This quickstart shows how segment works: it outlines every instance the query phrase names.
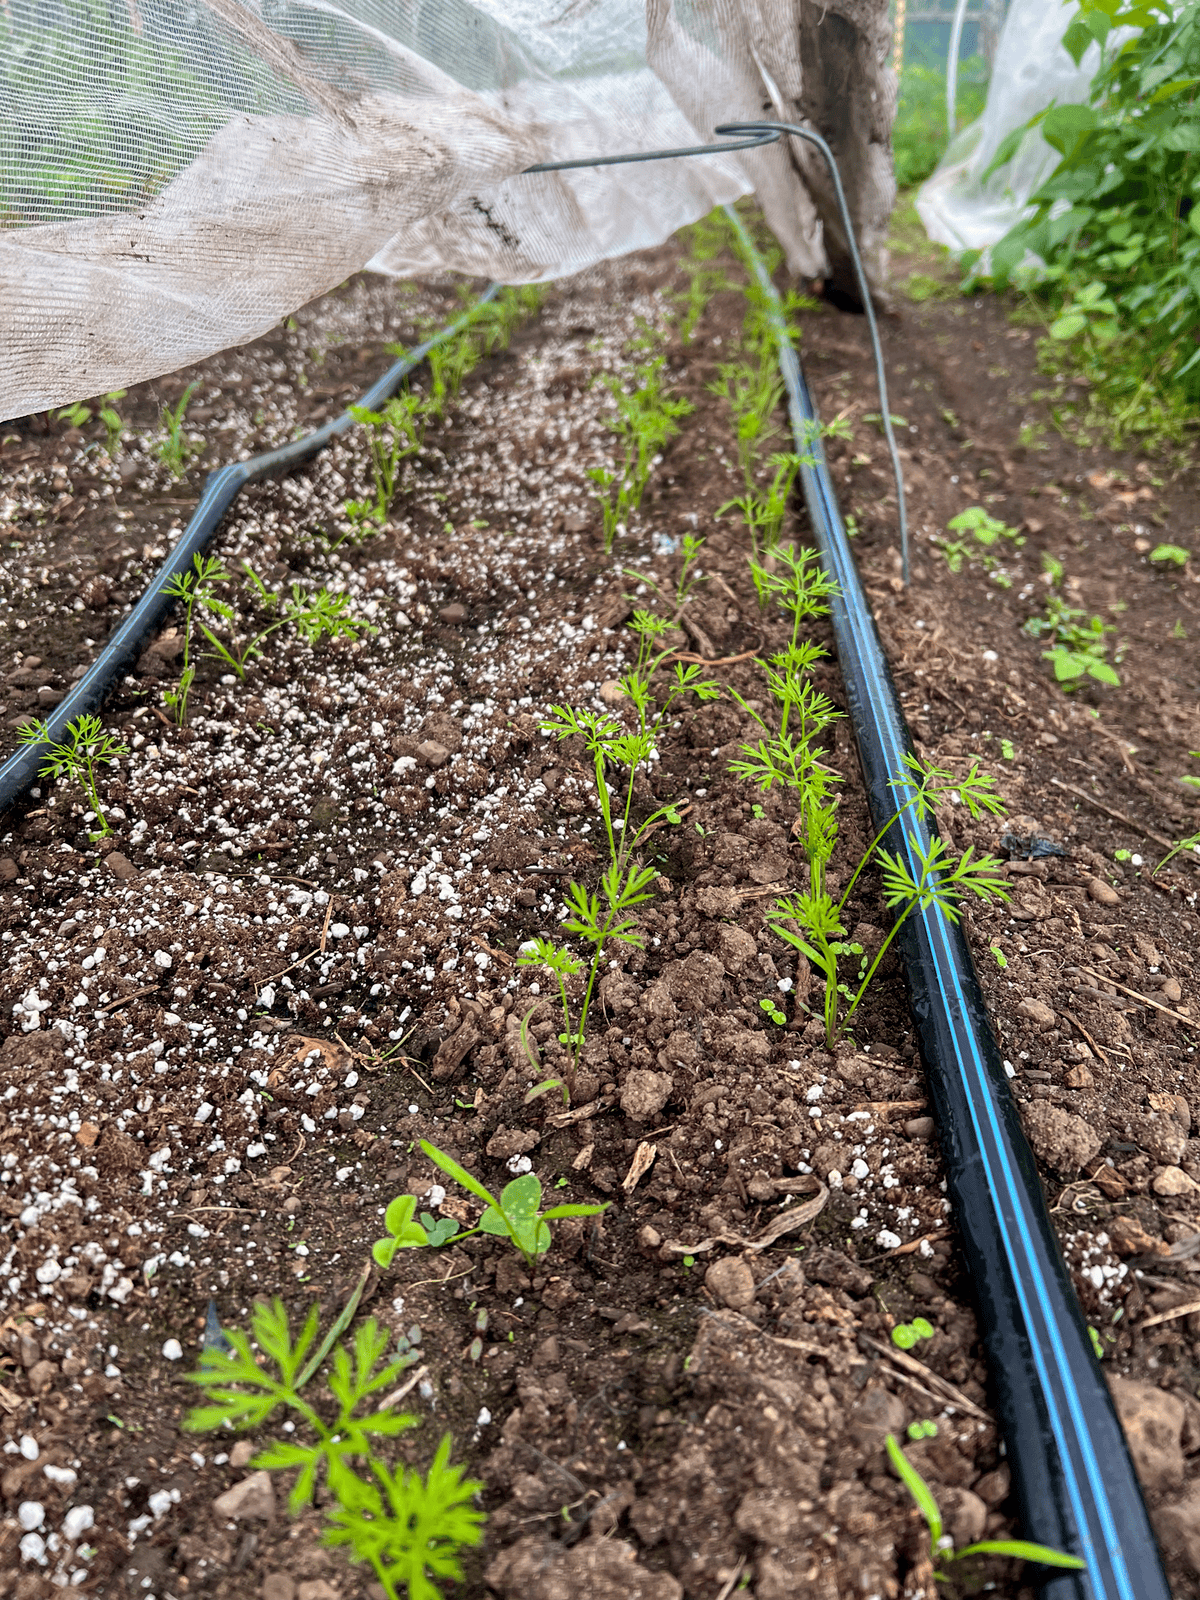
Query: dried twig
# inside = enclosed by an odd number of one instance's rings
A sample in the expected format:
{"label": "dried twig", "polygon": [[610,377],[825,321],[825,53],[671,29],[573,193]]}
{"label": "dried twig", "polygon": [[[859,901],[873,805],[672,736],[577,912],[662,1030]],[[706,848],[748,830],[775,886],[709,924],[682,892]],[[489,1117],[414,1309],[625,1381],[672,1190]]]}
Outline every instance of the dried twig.
{"label": "dried twig", "polygon": [[403,1384],[381,1402],[378,1409],[382,1411],[390,1409],[404,1399],[421,1380],[428,1376],[429,1370],[428,1365],[421,1365],[406,1380]]}
{"label": "dried twig", "polygon": [[1123,813],[1107,805],[1076,786],[1052,776],[1049,781],[1058,787],[1070,792],[1110,817],[1133,829],[1167,850],[1172,849],[1172,842]]}
{"label": "dried twig", "polygon": [[1174,1319],[1200,1312],[1200,1299],[1193,1299],[1182,1304],[1151,1316],[1144,1319],[1138,1325],[1140,1329],[1146,1329]]}
{"label": "dried twig", "polygon": [[987,1413],[957,1388],[911,1355],[895,1346],[875,1340],[868,1335],[860,1332],[858,1340],[880,1355],[886,1357],[909,1375],[917,1379],[926,1387],[967,1414],[984,1421],[990,1420]]}
{"label": "dried twig", "polygon": [[1197,1026],[1196,1019],[1150,998],[1120,983],[1115,979],[1099,974],[1089,968],[1080,968],[1079,970],[1097,981],[1110,983],[1117,989],[1141,1003],[1172,1017],[1178,1021],[1193,1027]]}
{"label": "dried twig", "polygon": [[119,1008],[141,997],[154,993],[160,988],[160,984],[156,983],[138,989],[105,1004],[96,1009],[100,1012],[108,1012]]}

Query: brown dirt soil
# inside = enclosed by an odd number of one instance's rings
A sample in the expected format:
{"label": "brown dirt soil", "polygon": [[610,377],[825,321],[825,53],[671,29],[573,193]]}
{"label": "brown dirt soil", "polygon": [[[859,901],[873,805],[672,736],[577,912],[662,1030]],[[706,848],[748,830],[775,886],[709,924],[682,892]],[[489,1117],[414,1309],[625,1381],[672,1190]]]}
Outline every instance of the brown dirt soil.
{"label": "brown dirt soil", "polygon": [[[384,532],[329,550],[369,472],[363,437],[346,438],[304,473],[245,493],[213,548],[233,571],[247,558],[269,582],[343,588],[376,635],[312,648],[282,630],[243,682],[204,659],[182,733],[162,709],[183,643],[170,627],[105,710],[131,753],[100,781],[115,833],[93,847],[77,789],[45,782],[0,837],[4,1040],[0,1156],[3,1462],[0,1594],[330,1599],[381,1593],[319,1542],[320,1506],[290,1520],[281,1494],[213,1507],[249,1470],[234,1439],[180,1432],[210,1295],[225,1326],[246,1326],[254,1297],[280,1293],[293,1317],[343,1304],[398,1192],[440,1200],[417,1140],[431,1139],[494,1188],[530,1164],[554,1200],[608,1204],[602,1219],[565,1222],[533,1274],[494,1238],[399,1255],[363,1302],[391,1333],[418,1339],[422,1376],[403,1402],[422,1423],[396,1449],[423,1467],[444,1430],[485,1486],[486,1544],[468,1557],[464,1596],[772,1600],[933,1594],[919,1517],[885,1462],[884,1434],[933,1416],[939,1433],[909,1447],[959,1541],[1013,1531],[1008,1476],[903,992],[891,966],[835,1056],[824,1051],[795,963],[764,923],[774,885],[804,881],[786,795],[755,796],[725,770],[753,724],[728,697],[684,712],[637,801],[677,799],[684,821],[652,837],[658,891],[639,916],[642,940],[606,972],[573,1107],[522,1103],[533,1074],[518,1033],[527,1010],[548,1070],[562,1057],[545,973],[515,965],[521,943],[555,928],[567,879],[596,883],[603,850],[588,765],[538,731],[552,702],[594,706],[632,659],[628,565],[672,587],[683,533],[703,533],[705,582],[683,612],[684,645],[747,698],[763,694],[751,653],[779,647],[783,624],[757,607],[735,514],[715,515],[740,485],[725,405],[706,388],[739,336],[741,293],[717,292],[689,345],[668,333],[669,370],[693,405],[617,555],[605,556],[586,472],[613,456],[600,373],[627,369],[640,318],[665,329],[686,279],[674,244],[559,284],[506,352],[481,363],[411,469]],[[852,427],[829,451],[867,585],[921,750],[956,769],[977,754],[1009,799],[1008,824],[942,816],[954,844],[996,850],[1005,827],[1058,841],[1065,856],[1010,864],[1012,903],[968,913],[969,932],[1064,1248],[1129,1431],[1177,1595],[1200,1595],[1200,1107],[1195,1075],[1197,878],[1190,857],[1152,877],[1163,843],[1197,828],[1195,791],[1177,781],[1199,743],[1195,565],[1163,572],[1146,559],[1152,542],[1191,543],[1199,478],[1190,451],[1148,462],[1038,432],[1036,337],[1001,301],[901,298],[884,331],[916,539],[912,589],[901,586],[864,324],[824,307],[802,314],[804,361],[823,413]],[[382,369],[381,344],[453,309],[453,286],[355,280],[265,338],[120,401],[130,432],[111,461],[96,430],[37,417],[0,428],[0,598],[6,727],[55,702],[151,575],[210,467],[324,421]],[[1116,626],[1121,684],[1064,695],[1022,624],[1044,608],[1043,552],[1061,562],[1067,599]],[[975,504],[1023,532],[998,558],[1006,588],[976,560],[953,574],[933,543],[953,514]],[[155,456],[159,408],[201,380],[188,420],[205,448],[179,483]],[[867,820],[843,723],[828,758],[846,778],[836,870],[846,881]],[[918,1314],[935,1326],[915,1369],[897,1365],[889,1330]],[[854,933],[869,950],[888,917],[869,877],[854,904]],[[754,1249],[782,1208],[799,1205],[807,1224]],[[942,272],[932,254],[899,235],[904,271]],[[473,1204],[449,1188],[442,1210],[473,1219]],[[827,662],[817,682],[841,704],[840,679]],[[1021,1579],[1002,1563],[989,1575],[1015,1595]],[[227,585],[244,634],[250,601]]]}

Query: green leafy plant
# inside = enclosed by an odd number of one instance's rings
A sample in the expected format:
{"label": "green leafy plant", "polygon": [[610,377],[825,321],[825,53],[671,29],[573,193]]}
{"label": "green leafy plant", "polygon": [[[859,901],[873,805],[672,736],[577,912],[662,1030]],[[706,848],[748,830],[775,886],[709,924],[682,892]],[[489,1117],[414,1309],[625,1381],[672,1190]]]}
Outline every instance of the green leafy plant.
{"label": "green leafy plant", "polygon": [[982,1540],[955,1550],[951,1538],[945,1534],[940,1509],[931,1489],[905,1455],[894,1435],[889,1433],[885,1439],[885,1447],[891,1463],[925,1521],[930,1539],[930,1558],[935,1567],[934,1576],[937,1581],[948,1582],[951,1576],[941,1568],[977,1555],[993,1555],[1006,1556],[1070,1570],[1084,1570],[1086,1564],[1077,1557],[1050,1547],[1024,1540]]}
{"label": "green leafy plant", "polygon": [[933,542],[942,552],[952,573],[958,574],[965,563],[979,556],[985,569],[1004,587],[1011,587],[1011,581],[990,551],[1003,541],[1008,541],[1016,548],[1021,548],[1026,541],[1017,529],[1006,526],[1002,520],[993,517],[983,507],[975,506],[966,509],[948,522],[947,527],[950,532],[969,533],[975,543],[969,543],[964,539],[938,539]]}
{"label": "green leafy plant", "polygon": [[[651,831],[663,824],[677,825],[682,818],[673,801],[656,807],[639,825],[634,819],[635,782],[656,752],[659,738],[682,701],[689,697],[702,701],[718,698],[720,691],[697,664],[676,663],[666,692],[659,701],[652,680],[674,650],[657,646],[669,623],[652,612],[638,610],[630,623],[639,640],[637,661],[620,682],[632,725],[586,708],[555,705],[542,723],[542,732],[561,740],[578,736],[592,761],[595,786],[609,857],[597,894],[578,882],[568,884],[562,929],[590,946],[585,989],[577,1020],[572,1024],[569,982],[585,971],[585,964],[564,947],[538,936],[524,948],[518,964],[547,968],[556,980],[563,1009],[564,1031],[559,1040],[567,1047],[571,1063],[565,1080],[568,1093],[573,1093],[575,1072],[586,1038],[587,1019],[606,950],[614,943],[642,948],[636,922],[629,913],[650,898],[657,871],[634,858]],[[621,774],[619,790],[610,783],[610,773]]]}
{"label": "green leafy plant", "polygon": [[1119,688],[1121,679],[1107,659],[1108,649],[1105,636],[1117,630],[1094,615],[1085,623],[1085,611],[1068,606],[1060,594],[1053,591],[1047,597],[1045,616],[1029,618],[1022,629],[1031,638],[1048,637],[1050,648],[1043,652],[1043,658],[1051,662],[1057,680],[1068,693],[1086,677]]}
{"label": "green leafy plant", "polygon": [[1185,567],[1190,558],[1191,552],[1183,547],[1171,544],[1160,544],[1150,552],[1149,559],[1152,563],[1163,563],[1172,564],[1178,567]]}
{"label": "green leafy plant", "polygon": [[[229,1350],[204,1350],[198,1370],[184,1376],[204,1391],[208,1403],[192,1409],[182,1424],[188,1432],[260,1428],[281,1407],[296,1419],[287,1438],[271,1443],[251,1460],[256,1469],[297,1473],[288,1500],[293,1515],[312,1500],[322,1483],[330,1498],[324,1543],[345,1549],[353,1562],[367,1563],[391,1600],[406,1592],[410,1600],[441,1600],[437,1582],[462,1579],[459,1551],[479,1543],[484,1515],[471,1503],[483,1484],[463,1477],[463,1468],[449,1465],[450,1436],[444,1436],[426,1475],[401,1466],[394,1472],[376,1452],[380,1442],[417,1426],[418,1419],[379,1401],[416,1357],[409,1349],[387,1361],[388,1333],[371,1318],[356,1330],[350,1350],[339,1342],[356,1310],[366,1279],[365,1273],[346,1308],[313,1354],[320,1316],[314,1305],[295,1340],[282,1301],[256,1304],[250,1328],[264,1362],[260,1365],[249,1337],[237,1328],[224,1331]],[[302,1394],[332,1350],[333,1364],[326,1381],[332,1408]]]}
{"label": "green leafy plant", "polygon": [[[996,152],[993,169],[1011,160],[1029,130],[1036,126],[1061,158],[1019,223],[990,252],[991,282],[999,287],[1016,280],[1051,308],[1051,335],[1061,364],[1065,347],[1093,382],[1093,405],[1102,408],[1114,443],[1131,432],[1178,438],[1200,391],[1200,354],[1193,333],[1200,320],[1200,210],[1196,209],[1200,112],[1194,86],[1200,77],[1200,15],[1187,0],[1080,0],[1062,41],[1077,62],[1094,41],[1102,47],[1087,105],[1053,104],[1011,135]],[[963,257],[969,272],[976,271],[977,252]],[[1045,265],[1028,273],[1027,252]]]}
{"label": "green leafy plant", "polygon": [[596,498],[602,510],[605,549],[610,551],[617,536],[625,531],[628,517],[638,508],[658,453],[679,433],[679,421],[695,409],[689,401],[670,394],[665,372],[665,358],[660,355],[635,366],[628,389],[617,375],[606,375],[601,381],[616,402],[616,415],[605,419],[604,426],[617,435],[622,444],[621,460],[616,466],[590,469],[588,476],[597,488]]}
{"label": "green leafy plant", "polygon": [[923,1438],[936,1437],[938,1433],[938,1425],[930,1419],[921,1419],[908,1424],[906,1431],[907,1435],[911,1440],[916,1441]]}
{"label": "green leafy plant", "polygon": [[759,1001],[759,1007],[776,1026],[784,1026],[787,1020],[786,1015],[781,1009],[773,997],[768,996]]}
{"label": "green leafy plant", "polygon": [[189,384],[175,407],[163,406],[161,414],[161,424],[165,435],[154,448],[154,452],[176,479],[184,475],[190,458],[199,452],[200,447],[188,438],[183,431],[184,416],[193,393],[200,387],[198,379]]}
{"label": "green leafy plant", "polygon": [[97,767],[109,765],[129,752],[128,747],[104,731],[99,717],[93,714],[83,714],[65,727],[66,738],[60,741],[50,740],[48,725],[45,721],[23,724],[18,741],[25,746],[46,746],[38,771],[40,777],[56,779],[65,774],[83,787],[99,826],[98,831],[89,835],[93,842],[113,831],[104,813],[97,787]]}
{"label": "green leafy plant", "polygon": [[[945,69],[932,60],[912,61],[906,58],[900,78],[898,107],[892,135],[896,180],[901,189],[920,183],[933,172],[948,142]],[[960,61],[956,97],[956,123],[960,129],[982,112],[989,75],[988,65],[980,55]]]}
{"label": "green leafy plant", "polygon": [[935,1330],[925,1317],[914,1317],[911,1322],[898,1324],[891,1331],[892,1339],[899,1349],[908,1350],[920,1341],[932,1338]]}
{"label": "green leafy plant", "polygon": [[606,1205],[564,1204],[541,1210],[542,1186],[535,1173],[526,1173],[508,1182],[498,1199],[451,1157],[423,1139],[420,1147],[430,1160],[458,1184],[484,1203],[485,1209],[475,1228],[454,1235],[456,1244],[476,1232],[508,1238],[531,1269],[552,1244],[550,1222],[565,1218],[598,1215],[607,1209]]}

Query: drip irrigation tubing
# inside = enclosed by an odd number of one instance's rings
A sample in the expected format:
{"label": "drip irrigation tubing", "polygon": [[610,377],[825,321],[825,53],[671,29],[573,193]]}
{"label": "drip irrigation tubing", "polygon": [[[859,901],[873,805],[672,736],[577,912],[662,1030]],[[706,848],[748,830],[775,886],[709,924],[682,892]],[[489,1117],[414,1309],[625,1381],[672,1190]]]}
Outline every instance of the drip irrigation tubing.
{"label": "drip irrigation tubing", "polygon": [[[1024,1537],[1083,1558],[1083,1572],[1055,1570],[1041,1592],[1055,1600],[1165,1600],[1169,1591],[1128,1448],[1056,1239],[964,932],[936,905],[909,913],[897,937],[946,1164],[947,1184],[975,1289]],[[770,276],[736,213],[727,211],[772,312],[796,447],[803,458],[801,482],[815,540],[838,591],[831,604],[831,620],[873,823],[878,829],[913,792],[904,760],[915,752],[882,644],[857,573],[820,442],[819,421]],[[893,823],[887,839],[917,880],[933,833],[911,810],[906,821]]]}
{"label": "drip irrigation tubing", "polygon": [[[194,559],[206,550],[230,507],[244,487],[303,465],[320,453],[333,440],[359,424],[348,409],[316,431],[276,449],[218,469],[207,476],[198,504],[185,530],[139,600],[119,624],[87,672],[45,719],[43,741],[23,745],[0,768],[0,813],[38,781],[39,771],[51,745],[61,742],[70,725],[82,716],[98,710],[118,679],[134,666],[176,602],[166,591],[173,578],[192,570]],[[403,381],[436,347],[454,337],[472,322],[476,307],[493,299],[501,285],[489,284],[470,310],[396,361],[356,404],[373,410],[395,394]]]}

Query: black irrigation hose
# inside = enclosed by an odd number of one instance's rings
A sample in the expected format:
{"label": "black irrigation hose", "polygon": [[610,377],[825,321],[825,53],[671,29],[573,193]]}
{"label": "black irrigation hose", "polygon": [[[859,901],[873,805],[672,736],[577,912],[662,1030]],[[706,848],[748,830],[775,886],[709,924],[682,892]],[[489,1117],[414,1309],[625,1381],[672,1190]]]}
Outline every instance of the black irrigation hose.
{"label": "black irrigation hose", "polygon": [[[1041,1592],[1054,1600],[1166,1600],[1169,1592],[1129,1452],[1053,1230],[1030,1148],[1025,1138],[964,933],[936,907],[909,915],[898,938],[947,1168],[947,1183],[976,1293],[1024,1536],[1076,1554],[1086,1562],[1086,1572],[1054,1571]],[[802,485],[816,542],[839,591],[830,614],[874,827],[881,827],[906,796],[904,758],[914,751],[888,664],[850,552],[815,423],[819,420],[783,318],[780,299],[745,229],[731,210],[743,250],[774,310],[780,360],[798,452],[815,463],[801,468]],[[910,833],[928,850],[931,831],[911,815],[890,829],[889,847],[905,854],[910,872],[918,876],[921,866]]]}
{"label": "black irrigation hose", "polygon": [[[157,632],[176,601],[164,591],[173,578],[191,570],[194,558],[207,548],[226,513],[244,486],[298,467],[316,456],[334,439],[358,425],[347,410],[315,432],[272,451],[220,468],[207,477],[197,508],[179,540],[139,600],[116,629],[84,676],[46,719],[46,740],[23,746],[0,767],[0,813],[16,802],[37,781],[49,744],[61,742],[68,727],[81,716],[98,710],[116,682],[135,665],[146,645]],[[358,404],[372,410],[392,396],[405,378],[436,346],[452,338],[472,321],[474,307],[394,363],[382,377],[363,394]],[[490,301],[501,287],[493,282],[474,304]]]}

